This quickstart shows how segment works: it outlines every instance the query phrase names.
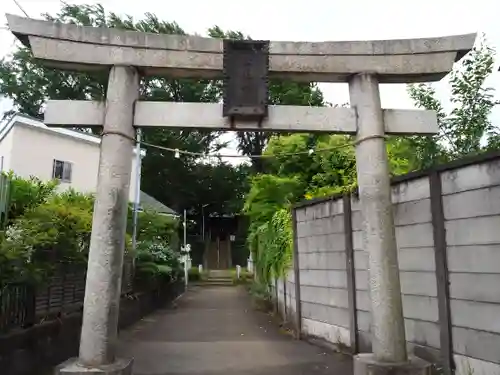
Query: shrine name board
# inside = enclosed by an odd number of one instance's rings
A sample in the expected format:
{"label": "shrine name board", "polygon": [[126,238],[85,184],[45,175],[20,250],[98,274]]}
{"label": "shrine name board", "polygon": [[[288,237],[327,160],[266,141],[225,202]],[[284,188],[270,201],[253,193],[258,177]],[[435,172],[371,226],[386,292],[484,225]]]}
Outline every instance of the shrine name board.
{"label": "shrine name board", "polygon": [[224,48],[223,62],[224,82],[224,90],[223,117],[230,117],[242,121],[248,120],[253,121],[267,117],[268,111],[268,101],[269,41],[237,40],[224,40],[223,44]]}

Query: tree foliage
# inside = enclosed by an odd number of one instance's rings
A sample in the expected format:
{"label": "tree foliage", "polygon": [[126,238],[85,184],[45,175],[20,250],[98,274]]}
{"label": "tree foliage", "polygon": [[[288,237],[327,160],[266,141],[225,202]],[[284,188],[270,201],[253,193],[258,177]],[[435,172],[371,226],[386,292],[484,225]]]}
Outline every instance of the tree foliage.
{"label": "tree foliage", "polygon": [[[198,157],[187,154],[178,159],[170,152],[149,147],[142,168],[142,189],[165,204],[178,211],[185,209],[193,211],[201,204],[200,197],[206,197],[214,211],[223,212],[229,205],[234,190],[241,190],[242,170],[233,170],[226,164],[218,162],[216,166],[200,163]],[[104,100],[107,86],[107,73],[86,73],[68,72],[46,68],[34,59],[29,49],[20,46],[11,57],[3,59],[0,63],[0,93],[12,99],[16,110],[37,118],[43,118],[44,104],[47,99],[83,99]],[[70,5],[64,4],[57,15],[44,14],[47,20],[87,26],[116,28],[163,34],[186,34],[178,24],[160,20],[154,14],[146,13],[144,18],[137,21],[128,16],[122,17],[115,13],[106,11],[102,5]],[[153,77],[144,77],[141,82],[141,100],[189,102],[216,102],[220,97],[220,84],[208,80],[172,79]],[[205,131],[174,131],[166,129],[144,129],[142,135],[145,142],[173,149],[179,149],[195,153],[205,154],[219,150],[224,145],[219,138],[221,133]],[[199,174],[205,176],[214,171],[227,177],[232,174],[224,183],[219,180],[212,182],[209,190],[206,184],[202,183]]]}
{"label": "tree foliage", "polygon": [[[264,152],[268,174],[257,175],[251,181],[251,187],[245,202],[245,211],[250,220],[248,243],[256,261],[256,268],[262,282],[268,283],[272,277],[283,275],[283,270],[289,266],[291,250],[291,235],[290,208],[292,204],[305,199],[329,195],[345,191],[352,191],[356,186],[356,168],[355,151],[352,137],[340,135],[315,135],[298,133],[287,136],[272,136]],[[407,151],[398,138],[388,140],[387,149],[391,161],[390,166],[394,175],[408,172],[408,162],[404,156]]]}
{"label": "tree foliage", "polygon": [[273,278],[279,278],[284,276],[291,263],[293,252],[293,233],[290,210],[287,208],[281,208],[273,213],[270,220],[262,224],[252,232],[251,244],[252,246],[254,259],[256,259],[255,268],[260,282],[266,285],[270,285]]}
{"label": "tree foliage", "polygon": [[[43,182],[34,178],[25,179],[11,174],[11,198],[10,208],[11,216],[4,231],[0,233],[0,288],[6,283],[32,281],[41,282],[61,265],[83,265],[87,260],[92,227],[94,198],[93,194],[84,194],[71,190],[59,192],[55,189],[57,183],[53,181]],[[164,216],[152,211],[140,212],[138,232],[138,249],[134,255],[139,273],[145,273],[147,277],[163,275],[168,269],[170,273],[178,269],[177,255],[179,247],[178,229],[179,225],[178,220]],[[132,229],[130,225],[126,237],[126,252],[131,253],[131,235]],[[133,213],[129,207],[129,223]]]}
{"label": "tree foliage", "polygon": [[42,200],[36,199],[32,202],[28,202],[22,214],[14,219],[6,228],[0,246],[0,283],[19,281],[41,281],[53,271],[57,264],[78,264],[86,261],[91,232],[93,200],[91,196],[71,191],[59,194],[54,192]]}
{"label": "tree foliage", "polygon": [[[246,187],[248,168],[233,168],[220,160],[210,163],[200,163],[200,157],[184,154],[178,159],[170,152],[148,147],[142,170],[143,177],[142,190],[179,212],[186,208],[190,214],[199,216],[200,205],[209,204],[206,210],[212,213],[233,213],[241,208],[243,191]],[[47,69],[34,59],[29,49],[20,46],[10,57],[0,61],[0,94],[12,99],[16,110],[37,118],[43,118],[44,104],[47,99],[81,99],[103,100],[106,93],[107,73],[78,73]],[[160,20],[156,15],[148,13],[140,20],[106,11],[102,5],[75,5],[63,4],[59,13],[55,15],[44,14],[46,20],[88,26],[116,28],[162,34],[186,34],[177,23]],[[146,77],[141,80],[141,100],[192,102],[216,102],[222,99],[222,81],[184,79],[169,79],[162,77]],[[177,131],[157,129],[143,129],[143,141],[161,146],[203,154],[216,152],[224,146],[219,132],[197,131]],[[323,93],[313,84],[305,84],[271,81],[271,104],[300,104],[323,105]],[[270,135],[262,133],[237,133],[238,148],[245,155],[261,154]],[[236,31],[225,31],[215,26],[207,31],[211,37],[248,38]],[[253,159],[254,170],[262,171],[264,167],[260,159]]]}
{"label": "tree foliage", "polygon": [[25,179],[15,175],[15,174],[11,172],[3,175],[9,182],[10,197],[8,214],[7,215],[9,223],[21,216],[26,212],[34,208],[47,201],[55,192],[58,185],[57,181],[42,181],[36,177],[32,177]]}
{"label": "tree foliage", "polygon": [[[288,253],[281,244],[287,243],[291,224],[277,219],[274,215],[281,215],[282,211],[298,200],[352,190],[356,185],[356,174],[355,151],[351,137],[338,135],[324,135],[294,134],[289,136],[271,137],[264,152],[268,174],[252,180],[250,193],[247,197],[245,206],[251,220],[249,236],[249,245],[257,257],[256,263],[262,278],[266,283],[276,274],[277,262],[281,262],[277,269],[287,264],[287,257],[277,257],[274,251],[280,248],[284,255]],[[451,86],[451,110],[447,112],[444,105],[438,100],[433,85],[422,84],[409,86],[409,93],[419,107],[436,111],[441,134],[431,137],[388,137],[386,145],[391,175],[398,175],[429,167],[435,164],[492,148],[498,148],[500,137],[498,130],[490,120],[491,109],[499,102],[493,98],[493,88],[485,86],[485,81],[492,71],[494,64],[494,52],[483,40],[455,67],[449,78]],[[288,191],[283,192],[278,188],[281,181],[295,181],[293,195]],[[281,198],[286,197],[286,202]]]}
{"label": "tree foliage", "polygon": [[[277,219],[274,215],[280,215],[282,211],[298,200],[352,190],[356,185],[356,174],[355,151],[351,137],[338,135],[323,135],[295,134],[271,138],[264,152],[268,174],[252,180],[245,207],[251,218],[249,244],[256,257],[256,264],[263,280],[267,283],[288,260],[284,257],[275,256],[279,247],[282,254],[288,254],[282,244],[287,243],[291,224]],[[452,108],[446,112],[445,105],[440,102],[432,85],[422,84],[409,86],[409,93],[419,107],[436,111],[440,133],[431,137],[389,137],[386,142],[390,170],[392,175],[400,175],[471,154],[498,147],[500,138],[497,127],[490,120],[491,109],[499,102],[494,97],[494,90],[484,84],[494,67],[494,52],[483,40],[455,67],[449,78],[451,89],[450,103]],[[295,189],[292,194],[284,194],[276,188],[277,181],[295,181]],[[268,198],[286,196],[288,201]],[[276,182],[264,185],[263,181]]]}
{"label": "tree foliage", "polygon": [[[258,258],[260,272],[277,274],[287,260],[289,221],[283,220],[290,204],[307,197],[320,196],[354,188],[356,184],[355,155],[351,137],[336,135],[315,135],[301,134],[283,135],[257,132],[237,134],[239,150],[246,155],[261,155],[265,157],[252,159],[253,172],[258,173],[248,181],[249,168],[235,168],[218,160],[208,163],[193,155],[185,155],[180,158],[159,149],[149,149],[143,165],[143,187],[146,192],[175,209],[180,210],[185,208],[198,215],[202,205],[209,204],[206,210],[217,214],[232,213],[242,208],[242,199],[246,199],[242,210],[250,219],[249,243]],[[438,136],[388,137],[387,146],[391,173],[397,175],[424,168],[459,157],[500,146],[500,133],[490,120],[491,109],[499,102],[494,97],[493,89],[485,85],[486,78],[493,72],[495,51],[483,39],[474,48],[455,68],[449,77],[451,89],[450,108],[438,100],[434,86],[425,84],[409,85],[408,91],[417,106],[436,111],[440,130]],[[64,72],[45,68],[34,61],[28,48],[20,47],[12,56],[0,62],[0,93],[12,99],[17,110],[41,119],[46,98],[104,100],[106,91],[107,74]],[[57,16],[45,15],[48,20],[101,27],[110,27],[164,34],[186,34],[176,22],[166,22],[149,13],[141,20],[106,12],[101,5],[64,5]],[[160,101],[216,102],[221,100],[222,83],[218,81],[148,77],[141,80],[141,99]],[[166,147],[204,154],[218,150],[224,146],[220,140],[220,133],[197,131],[174,131],[163,129],[148,129],[143,132],[144,141]],[[322,93],[315,84],[295,83],[270,80],[270,104],[326,106]],[[242,39],[251,38],[236,31],[225,31],[216,26],[207,31],[211,37]],[[33,192],[44,202],[44,191],[41,187]],[[24,216],[24,210],[14,214]],[[146,258],[151,260],[151,253]]]}
{"label": "tree foliage", "polygon": [[407,145],[413,151],[408,156],[411,168],[415,170],[429,167],[433,165],[493,148],[498,148],[500,139],[498,129],[490,120],[490,115],[493,107],[499,103],[494,97],[494,88],[486,86],[485,81],[493,71],[495,51],[488,45],[483,37],[474,47],[471,52],[460,61],[449,76],[451,91],[450,101],[451,109],[447,111],[444,104],[437,98],[435,88],[429,84],[408,85],[408,92],[418,107],[436,111],[439,125],[439,134],[431,137],[412,137],[407,139]]}
{"label": "tree foliage", "polygon": [[281,177],[265,174],[253,176],[251,183],[251,188],[246,198],[244,212],[249,217],[250,223],[247,241],[255,263],[258,276],[261,281],[268,284],[272,275],[282,276],[282,272],[287,265],[291,256],[291,228],[289,211],[290,203],[296,201],[304,186],[297,178]]}
{"label": "tree foliage", "polygon": [[[159,214],[153,211],[144,211],[139,213],[137,232],[137,243],[135,251],[133,255],[135,259],[136,273],[139,279],[146,279],[147,282],[152,278],[156,278],[176,276],[181,270],[181,265],[179,259],[180,250],[179,231],[179,220],[176,218]],[[128,232],[132,233],[132,211],[129,209],[129,221]]]}

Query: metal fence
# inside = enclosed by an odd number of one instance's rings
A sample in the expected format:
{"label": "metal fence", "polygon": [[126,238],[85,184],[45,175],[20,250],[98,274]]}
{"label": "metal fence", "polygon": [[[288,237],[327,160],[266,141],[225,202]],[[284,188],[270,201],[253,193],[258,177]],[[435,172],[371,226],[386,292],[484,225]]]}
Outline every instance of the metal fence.
{"label": "metal fence", "polygon": [[29,310],[29,302],[32,298],[32,293],[30,293],[29,288],[26,284],[9,284],[2,288],[0,292],[0,332],[5,332],[13,328],[26,326],[28,320]]}
{"label": "metal fence", "polygon": [[7,222],[8,216],[9,207],[10,199],[11,182],[9,177],[0,170],[0,228],[3,229]]}
{"label": "metal fence", "polygon": [[[0,290],[0,335],[16,328],[26,328],[42,321],[56,318],[62,315],[80,310],[83,305],[85,290],[86,269],[82,266],[67,265],[60,267],[44,284],[36,285],[25,283],[14,283],[3,286]],[[124,262],[122,282],[122,295],[133,291],[133,266],[131,257],[126,257]]]}

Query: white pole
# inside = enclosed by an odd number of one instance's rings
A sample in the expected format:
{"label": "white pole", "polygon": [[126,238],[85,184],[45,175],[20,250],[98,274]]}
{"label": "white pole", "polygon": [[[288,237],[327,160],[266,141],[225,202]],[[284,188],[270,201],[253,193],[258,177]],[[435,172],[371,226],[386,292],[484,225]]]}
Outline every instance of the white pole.
{"label": "white pole", "polygon": [[188,285],[188,256],[186,253],[184,256],[184,268],[185,284],[186,289]]}
{"label": "white pole", "polygon": [[202,238],[204,243],[205,237],[205,224],[204,209],[204,205],[202,205]]}
{"label": "white pole", "polygon": [[140,144],[141,138],[141,131],[137,128],[136,137],[137,140],[136,145],[136,157],[135,192],[133,214],[133,224],[132,245],[132,249],[135,250],[137,244],[138,216],[138,212],[140,204],[140,193],[141,173],[141,169],[142,161]]}
{"label": "white pole", "polygon": [[187,289],[188,283],[188,263],[187,242],[187,212],[185,208],[184,211],[184,219],[183,223],[184,235],[183,243],[184,243],[183,247],[184,251],[184,270],[185,282],[185,286]]}
{"label": "white pole", "polygon": [[187,240],[187,213],[185,209],[184,211],[184,219],[183,223],[184,231],[183,239],[184,247],[186,250]]}

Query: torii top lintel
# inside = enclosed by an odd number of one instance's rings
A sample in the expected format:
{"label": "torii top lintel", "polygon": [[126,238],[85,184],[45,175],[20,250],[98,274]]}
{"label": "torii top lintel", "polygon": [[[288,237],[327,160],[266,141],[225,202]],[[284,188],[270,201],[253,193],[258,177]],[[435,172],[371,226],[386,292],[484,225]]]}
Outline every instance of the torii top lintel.
{"label": "torii top lintel", "polygon": [[[87,71],[106,69],[113,65],[128,65],[137,67],[143,75],[158,76],[204,78],[221,78],[223,65],[223,41],[219,39],[190,36],[156,34],[107,28],[85,27],[27,18],[6,14],[9,28],[22,42],[31,48],[35,57],[56,68]],[[460,35],[434,38],[391,40],[323,42],[270,42],[269,70],[272,77],[301,81],[334,82],[346,82],[353,73],[368,72],[377,74],[380,83],[430,82],[440,80],[452,69],[453,63],[465,55],[473,46],[477,34]]]}

